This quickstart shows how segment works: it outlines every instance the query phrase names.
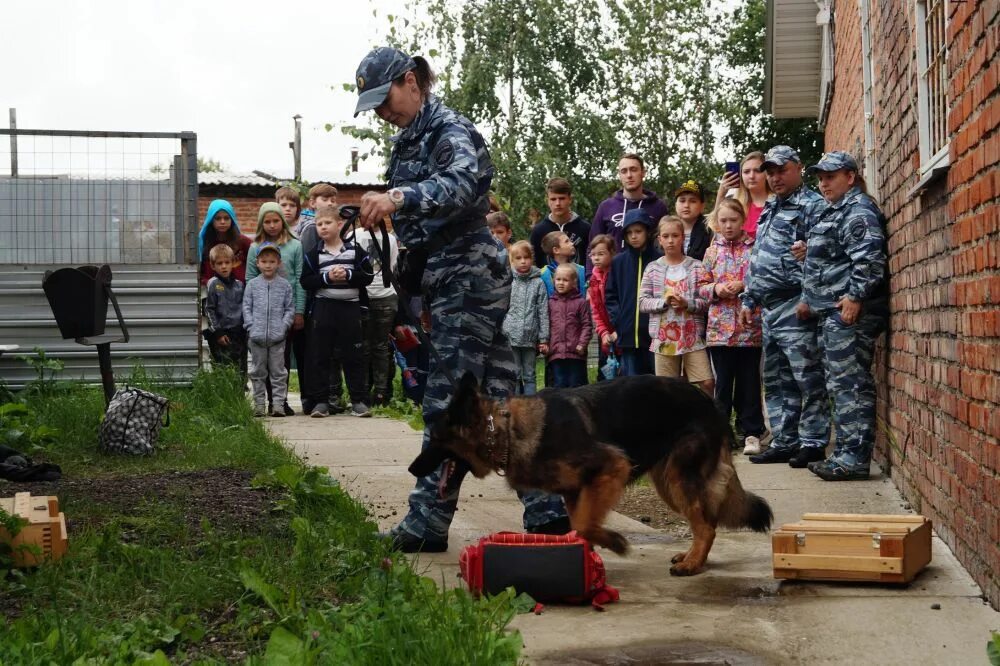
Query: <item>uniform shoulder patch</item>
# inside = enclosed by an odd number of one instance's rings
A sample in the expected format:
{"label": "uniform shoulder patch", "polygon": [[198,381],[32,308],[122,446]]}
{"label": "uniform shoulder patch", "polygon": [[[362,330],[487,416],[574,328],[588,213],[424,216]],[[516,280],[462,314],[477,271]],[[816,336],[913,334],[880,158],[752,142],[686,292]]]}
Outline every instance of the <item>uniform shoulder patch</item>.
{"label": "uniform shoulder patch", "polygon": [[855,218],[848,223],[848,235],[855,240],[859,241],[863,239],[867,232],[867,225],[865,220],[861,218]]}
{"label": "uniform shoulder patch", "polygon": [[454,159],[455,155],[455,150],[450,140],[443,140],[434,149],[431,156],[433,162],[437,168],[442,169],[448,167]]}

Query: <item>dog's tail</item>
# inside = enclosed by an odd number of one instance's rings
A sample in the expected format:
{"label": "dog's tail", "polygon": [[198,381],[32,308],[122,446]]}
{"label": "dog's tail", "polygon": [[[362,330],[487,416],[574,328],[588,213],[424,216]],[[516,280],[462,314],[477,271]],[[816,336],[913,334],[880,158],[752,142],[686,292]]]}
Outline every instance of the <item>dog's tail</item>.
{"label": "dog's tail", "polygon": [[727,485],[727,494],[720,507],[719,516],[719,523],[725,527],[734,528],[746,528],[758,532],[768,532],[773,520],[773,513],[771,507],[762,497],[744,490],[735,472],[730,478]]}

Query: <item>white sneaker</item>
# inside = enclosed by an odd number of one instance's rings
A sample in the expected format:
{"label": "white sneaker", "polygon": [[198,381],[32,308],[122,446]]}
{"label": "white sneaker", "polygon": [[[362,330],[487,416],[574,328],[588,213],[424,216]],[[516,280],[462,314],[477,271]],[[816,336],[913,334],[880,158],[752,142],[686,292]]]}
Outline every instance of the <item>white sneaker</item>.
{"label": "white sneaker", "polygon": [[755,455],[761,453],[761,443],[759,438],[754,436],[747,436],[744,442],[743,455]]}

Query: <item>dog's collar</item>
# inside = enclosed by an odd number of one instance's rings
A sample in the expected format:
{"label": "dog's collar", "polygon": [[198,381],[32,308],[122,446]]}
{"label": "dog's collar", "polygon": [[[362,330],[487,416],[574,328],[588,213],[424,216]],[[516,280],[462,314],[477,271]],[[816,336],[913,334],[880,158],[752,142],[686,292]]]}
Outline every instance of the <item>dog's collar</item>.
{"label": "dog's collar", "polygon": [[[497,429],[493,412],[492,410],[487,417],[486,438],[487,453],[496,473],[500,476],[505,476],[507,471],[507,466],[509,461],[510,439],[510,435],[509,422],[505,431],[507,432],[505,446],[498,458],[496,450],[497,446],[496,437]],[[498,410],[499,416],[509,420],[510,416],[510,412],[505,401],[498,402]]]}

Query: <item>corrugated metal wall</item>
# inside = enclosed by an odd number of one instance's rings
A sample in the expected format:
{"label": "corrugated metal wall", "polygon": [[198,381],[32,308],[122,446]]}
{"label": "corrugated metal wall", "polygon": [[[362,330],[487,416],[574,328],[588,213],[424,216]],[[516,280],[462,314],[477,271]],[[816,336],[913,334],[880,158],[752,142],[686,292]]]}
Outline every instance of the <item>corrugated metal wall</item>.
{"label": "corrugated metal wall", "polygon": [[[112,264],[112,289],[116,295],[131,336],[130,342],[110,345],[116,378],[128,377],[136,360],[140,361],[147,371],[159,375],[167,372],[175,382],[186,382],[197,369],[200,347],[199,324],[199,288],[197,266],[172,264]],[[45,272],[65,265],[0,265],[0,344],[19,344],[22,349],[18,353],[32,354],[33,347],[42,346],[47,354],[65,361],[64,379],[82,379],[96,383],[100,381],[96,348],[77,344],[72,340],[62,340],[41,284]],[[10,353],[0,356],[0,377],[9,387],[18,388],[33,377],[30,367]],[[107,334],[118,330],[113,306],[108,306]]]}

